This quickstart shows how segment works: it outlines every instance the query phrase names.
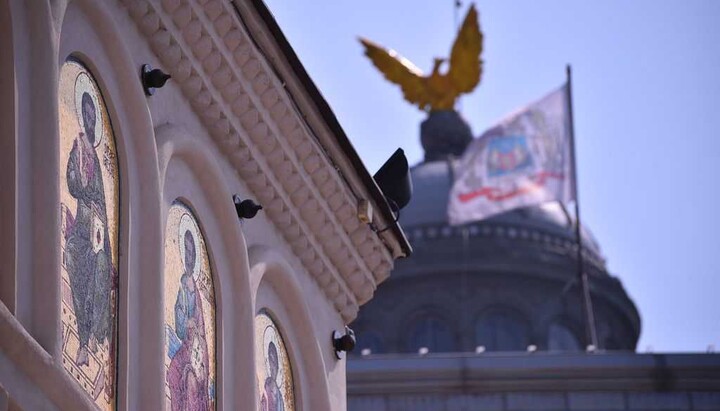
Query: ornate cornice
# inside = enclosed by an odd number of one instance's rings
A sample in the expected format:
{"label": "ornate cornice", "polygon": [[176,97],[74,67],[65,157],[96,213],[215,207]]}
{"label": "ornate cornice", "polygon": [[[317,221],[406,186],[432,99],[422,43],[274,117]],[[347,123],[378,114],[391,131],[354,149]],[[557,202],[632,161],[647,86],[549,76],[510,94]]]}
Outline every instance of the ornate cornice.
{"label": "ornate cornice", "polygon": [[154,52],[179,86],[221,151],[265,208],[268,216],[304,266],[347,322],[354,320],[359,306],[370,299],[378,283],[388,277],[393,264],[393,254],[376,232],[357,218],[358,200],[328,154],[328,150],[320,144],[272,68],[254,43],[230,2],[218,0],[119,0],[125,5]]}
{"label": "ornate cornice", "polygon": [[[407,239],[419,247],[437,241],[442,242],[450,239],[475,238],[479,240],[486,239],[500,239],[509,244],[511,248],[516,249],[524,247],[536,247],[550,253],[563,256],[574,260],[577,256],[577,245],[575,240],[572,236],[554,231],[521,224],[505,223],[499,223],[487,221],[479,221],[460,226],[452,226],[445,224],[429,224],[412,227],[406,230]],[[607,275],[604,258],[595,249],[583,244],[583,256],[585,263],[591,265],[600,275]]]}

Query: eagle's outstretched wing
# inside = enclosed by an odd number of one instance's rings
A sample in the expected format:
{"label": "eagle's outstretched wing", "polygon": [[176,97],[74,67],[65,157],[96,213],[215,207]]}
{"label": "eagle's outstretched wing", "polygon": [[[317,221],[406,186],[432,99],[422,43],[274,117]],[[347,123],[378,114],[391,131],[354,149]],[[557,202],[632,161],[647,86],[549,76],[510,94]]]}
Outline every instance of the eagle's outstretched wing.
{"label": "eagle's outstretched wing", "polygon": [[453,45],[450,58],[450,66],[447,74],[455,88],[460,93],[464,93],[472,91],[479,83],[482,72],[482,61],[480,57],[482,50],[483,36],[479,28],[477,13],[474,5],[471,6],[459,31],[458,36]]}
{"label": "eagle's outstretched wing", "polygon": [[400,85],[406,100],[423,108],[429,103],[429,98],[424,81],[422,71],[411,62],[398,54],[393,50],[386,49],[364,38],[359,38],[360,42],[365,46],[365,55],[369,57],[373,63],[384,75],[387,80]]}

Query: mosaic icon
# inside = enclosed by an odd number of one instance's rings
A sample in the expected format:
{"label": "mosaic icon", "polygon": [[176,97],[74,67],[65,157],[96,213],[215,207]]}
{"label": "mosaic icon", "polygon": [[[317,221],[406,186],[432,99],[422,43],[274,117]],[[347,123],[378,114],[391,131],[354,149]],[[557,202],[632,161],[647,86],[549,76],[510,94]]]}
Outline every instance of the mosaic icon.
{"label": "mosaic icon", "polygon": [[104,100],[93,74],[80,62],[70,58],[61,68],[59,86],[60,154],[60,206],[62,356],[63,367],[91,397],[101,410],[113,410],[116,406],[117,306],[118,282],[119,177],[115,139]]}
{"label": "mosaic icon", "polygon": [[290,362],[282,336],[275,323],[267,311],[263,310],[255,317],[255,336],[256,346],[255,350],[257,386],[259,390],[258,397],[260,402],[259,411],[295,411],[293,377]]}
{"label": "mosaic icon", "polygon": [[196,219],[191,210],[181,202],[174,202],[170,209],[166,228],[165,247],[165,273],[164,277],[165,291],[165,325],[166,409],[174,411],[201,411],[214,410],[216,401],[215,318],[215,305],[214,288],[208,254],[203,236]]}

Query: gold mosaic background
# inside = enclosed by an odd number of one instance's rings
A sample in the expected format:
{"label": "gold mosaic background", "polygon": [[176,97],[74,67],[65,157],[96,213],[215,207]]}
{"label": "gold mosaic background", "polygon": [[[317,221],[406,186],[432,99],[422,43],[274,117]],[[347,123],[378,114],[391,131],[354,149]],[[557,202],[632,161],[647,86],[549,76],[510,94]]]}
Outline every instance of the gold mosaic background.
{"label": "gold mosaic background", "polygon": [[[208,254],[202,233],[192,211],[184,204],[177,201],[170,207],[165,235],[165,259],[164,288],[166,404],[166,410],[200,410],[215,409],[217,384],[216,379],[216,370],[215,295]],[[185,232],[191,232],[195,246],[196,263],[191,266],[192,277],[186,276],[185,290],[195,286],[198,292],[196,299],[187,297],[188,293],[181,290],[181,280],[185,271]],[[187,306],[193,301],[199,301],[200,312],[188,313]],[[191,328],[190,322],[197,323],[199,319],[204,325],[195,332],[182,330]],[[178,322],[177,310],[184,319]],[[205,347],[207,351],[207,360],[203,359]],[[200,343],[204,339],[205,344]]]}
{"label": "gold mosaic background", "polygon": [[[255,345],[256,373],[258,391],[258,396],[260,403],[258,409],[262,411],[295,411],[292,369],[283,338],[273,320],[266,311],[262,310],[255,316]],[[270,354],[269,349],[271,342],[276,348],[277,358]],[[277,371],[273,373],[275,366],[274,361],[277,361]]]}
{"label": "gold mosaic background", "polygon": [[[115,140],[104,100],[92,74],[79,61],[69,60],[61,67],[59,86],[60,160],[61,259],[61,287],[62,359],[64,368],[94,400],[101,410],[114,410],[116,405],[116,375],[117,313],[118,225],[119,193],[117,155]],[[69,162],[74,145],[86,147],[84,175],[79,178],[82,193],[90,184],[97,188],[102,187],[105,213],[102,206],[103,199],[88,201],[89,195],[79,194],[91,212],[88,219],[78,217],[81,200],[70,193],[68,177]],[[82,345],[75,306],[81,295],[89,296],[93,303],[78,305],[85,308],[80,320],[95,329],[100,310],[109,310],[108,325],[103,332],[92,332],[88,343]],[[89,95],[95,110],[95,143],[83,145],[81,133],[86,134],[82,112],[82,96],[85,92]],[[84,270],[84,277],[71,283],[68,267],[82,267],[84,269],[72,268],[73,274]],[[81,283],[91,283],[87,279],[96,280],[96,290],[77,285]],[[97,235],[91,236],[82,234],[80,226],[86,227]],[[93,152],[97,157],[99,168],[92,166]],[[102,253],[103,263],[97,263]],[[97,335],[104,335],[99,342]],[[109,268],[101,270],[100,266]]]}

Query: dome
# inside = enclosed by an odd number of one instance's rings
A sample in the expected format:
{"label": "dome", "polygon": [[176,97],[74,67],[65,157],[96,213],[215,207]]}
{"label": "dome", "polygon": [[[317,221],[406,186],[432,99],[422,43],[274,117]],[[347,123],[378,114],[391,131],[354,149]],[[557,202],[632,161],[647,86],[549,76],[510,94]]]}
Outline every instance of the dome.
{"label": "dome", "polygon": [[[576,351],[584,349],[585,336],[583,304],[578,278],[577,245],[573,221],[559,203],[549,203],[512,210],[460,226],[449,226],[447,207],[457,157],[467,147],[469,128],[452,122],[464,121],[458,116],[445,113],[431,113],[421,128],[421,139],[426,152],[425,161],[412,168],[413,196],[398,218],[415,252],[408,258],[398,261],[389,279],[379,286],[372,300],[362,307],[352,326],[356,332],[358,348],[355,353],[449,352],[524,351],[530,346],[549,351]],[[582,228],[584,270],[588,275],[599,347],[610,350],[634,350],[641,330],[639,313],[618,279],[608,273],[599,245],[588,229]]]}

